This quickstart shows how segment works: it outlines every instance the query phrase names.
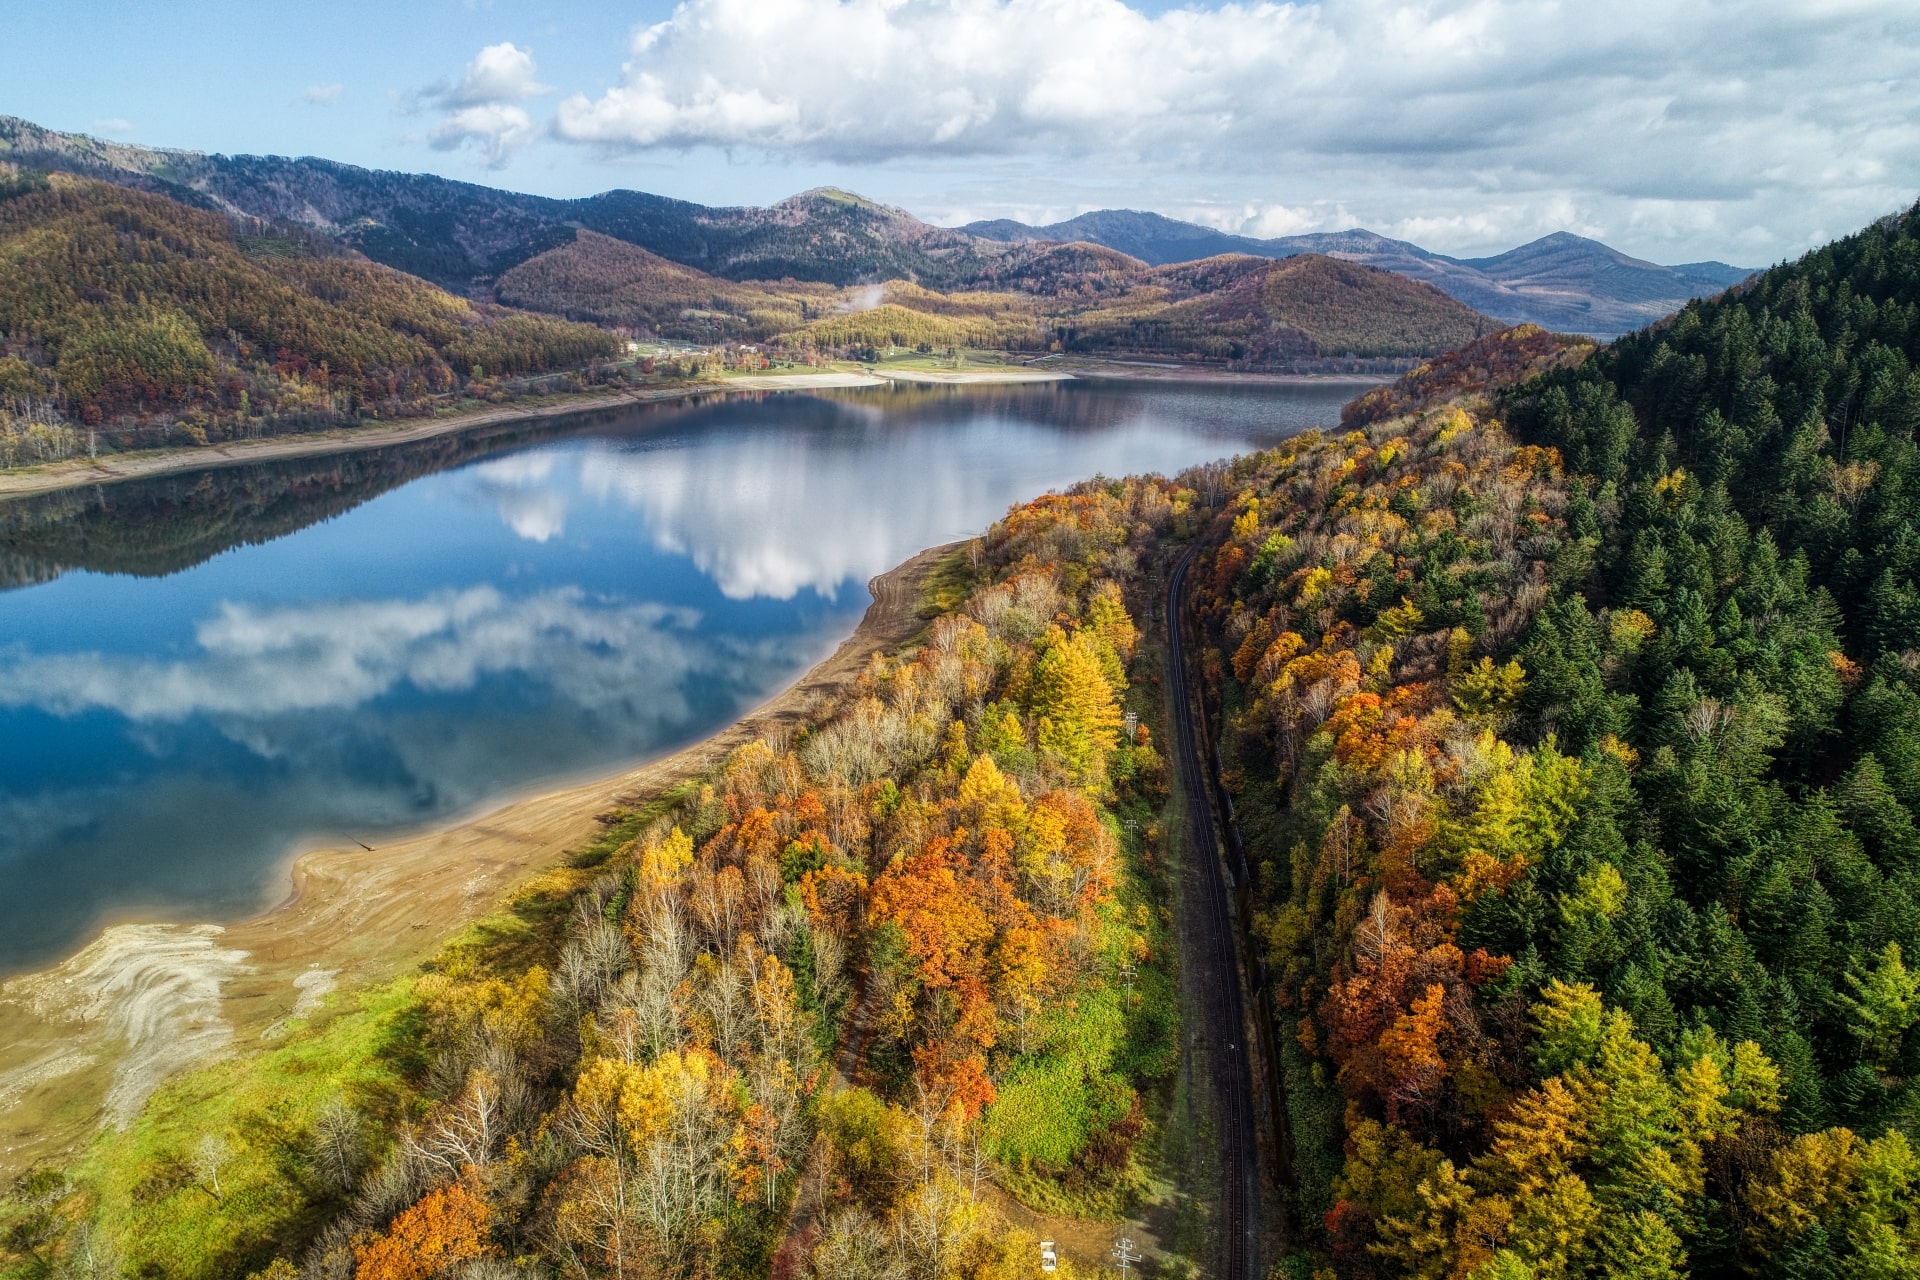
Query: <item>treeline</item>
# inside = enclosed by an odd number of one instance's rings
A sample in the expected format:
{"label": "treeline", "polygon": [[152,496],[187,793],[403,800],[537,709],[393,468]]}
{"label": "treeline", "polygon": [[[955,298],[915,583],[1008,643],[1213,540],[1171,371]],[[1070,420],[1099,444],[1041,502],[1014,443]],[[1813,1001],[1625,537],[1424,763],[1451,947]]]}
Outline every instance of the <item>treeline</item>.
{"label": "treeline", "polygon": [[1595,351],[1598,345],[1581,336],[1552,334],[1536,325],[1524,324],[1483,337],[1420,364],[1395,381],[1372,389],[1343,406],[1340,425],[1349,431],[1449,400],[1516,384],[1557,369],[1577,365]]}
{"label": "treeline", "polygon": [[1003,1230],[982,1189],[990,1179],[1027,1202],[1086,1212],[1124,1212],[1145,1189],[1153,1147],[1143,1091],[1170,1076],[1179,1056],[1167,889],[1160,876],[1162,764],[1136,712],[1138,570],[1176,530],[1192,532],[1194,492],[1160,481],[1093,484],[1017,509],[984,540],[950,558],[932,588],[944,602],[915,646],[873,660],[854,688],[784,743],[753,742],[710,777],[615,819],[604,840],[528,885],[509,911],[448,946],[419,978],[336,1004],[280,1051],[208,1069],[165,1090],[127,1136],[103,1138],[72,1175],[36,1174],[0,1215],[21,1265],[78,1266],[83,1248],[135,1273],[397,1280],[512,1274],[762,1276],[771,1268],[820,1277],[1017,1277],[1033,1266],[1034,1240]]}
{"label": "treeline", "polygon": [[14,182],[0,197],[0,402],[51,405],[72,425],[116,443],[228,438],[270,425],[425,412],[436,395],[491,378],[576,368],[616,353],[612,336],[584,325],[471,305],[421,281],[373,264],[320,253],[311,238],[237,235],[227,219],[158,197],[101,183],[59,176],[37,183]]}
{"label": "treeline", "polygon": [[1222,721],[1223,775],[1257,865],[1257,928],[1278,1023],[1307,1249],[1288,1264],[1347,1277],[1910,1276],[1920,1255],[1920,1161],[1911,1145],[1920,1101],[1920,979],[1909,966],[1920,940],[1920,658],[1919,526],[1920,211],[1887,221],[1579,362],[1535,332],[1415,377],[1353,418],[1359,429],[1242,460],[1199,605],[1214,645],[1208,674]]}
{"label": "treeline", "polygon": [[1045,347],[1039,320],[1024,304],[1018,302],[995,314],[946,314],[888,300],[878,305],[819,320],[783,338],[786,346],[810,345],[829,350],[896,347],[938,349],[965,347],[1004,350],[1037,350]]}

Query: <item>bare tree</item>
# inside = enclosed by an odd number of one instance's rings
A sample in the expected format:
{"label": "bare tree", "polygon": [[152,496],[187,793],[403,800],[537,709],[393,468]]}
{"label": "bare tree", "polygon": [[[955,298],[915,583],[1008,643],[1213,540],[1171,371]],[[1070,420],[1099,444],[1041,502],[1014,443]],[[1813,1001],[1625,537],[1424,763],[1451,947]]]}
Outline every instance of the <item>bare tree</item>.
{"label": "bare tree", "polygon": [[314,1122],[311,1141],[315,1169],[329,1189],[339,1193],[350,1191],[366,1166],[367,1150],[360,1115],[341,1098],[334,1098],[324,1105]]}
{"label": "bare tree", "polygon": [[195,1149],[191,1162],[192,1169],[202,1189],[217,1202],[223,1202],[224,1194],[220,1180],[221,1171],[231,1162],[232,1150],[225,1137],[210,1134],[202,1137]]}

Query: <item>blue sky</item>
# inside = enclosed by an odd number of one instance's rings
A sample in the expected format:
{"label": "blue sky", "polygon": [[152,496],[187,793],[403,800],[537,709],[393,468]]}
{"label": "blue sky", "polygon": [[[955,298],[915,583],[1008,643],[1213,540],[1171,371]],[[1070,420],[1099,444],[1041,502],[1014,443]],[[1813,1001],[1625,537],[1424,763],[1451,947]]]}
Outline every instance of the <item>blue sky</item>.
{"label": "blue sky", "polygon": [[147,4],[8,0],[0,9],[9,55],[0,109],[52,127],[201,150],[321,155],[368,166],[425,171],[560,196],[628,186],[710,203],[764,203],[821,183],[845,186],[945,223],[996,215],[1048,220],[1099,207],[1145,207],[1254,235],[1366,226],[1456,254],[1492,252],[1555,230],[1580,231],[1655,260],[1774,261],[1910,202],[1920,193],[1920,6],[1876,0],[1354,0],[1168,6],[1112,0],[706,0],[582,3],[530,0]]}

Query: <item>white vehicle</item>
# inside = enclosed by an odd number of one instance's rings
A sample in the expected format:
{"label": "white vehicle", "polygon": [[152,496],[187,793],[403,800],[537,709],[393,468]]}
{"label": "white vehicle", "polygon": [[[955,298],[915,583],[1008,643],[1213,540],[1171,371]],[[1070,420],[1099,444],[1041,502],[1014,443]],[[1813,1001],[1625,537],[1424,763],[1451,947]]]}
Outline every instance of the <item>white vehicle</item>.
{"label": "white vehicle", "polygon": [[1040,1244],[1041,1268],[1043,1272],[1052,1273],[1057,1269],[1058,1261],[1054,1242],[1050,1240],[1042,1240]]}

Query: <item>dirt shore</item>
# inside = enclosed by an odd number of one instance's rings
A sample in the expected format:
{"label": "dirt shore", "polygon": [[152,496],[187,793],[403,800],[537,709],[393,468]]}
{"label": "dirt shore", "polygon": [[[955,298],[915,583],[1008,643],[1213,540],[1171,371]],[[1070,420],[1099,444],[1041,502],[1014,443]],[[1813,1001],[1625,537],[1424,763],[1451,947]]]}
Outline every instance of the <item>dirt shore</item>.
{"label": "dirt shore", "polygon": [[520,884],[596,837],[601,813],[636,804],[717,766],[729,752],[755,738],[789,732],[854,680],[875,652],[892,651],[924,625],[918,609],[925,577],[953,547],[930,548],[871,582],[872,603],[854,633],[797,683],[721,731],[686,749],[617,774],[510,801],[483,814],[367,848],[309,850],[293,861],[290,896],[268,913],[230,925],[145,923],[114,926],[61,966],[0,983],[0,1181],[71,1146],[100,1123],[126,1123],[167,1076],[273,1034],[284,1021],[316,1006],[332,988],[379,981],[418,963],[461,927],[485,914]]}
{"label": "dirt shore", "polygon": [[514,421],[525,421],[724,393],[853,389],[900,383],[923,385],[1006,385],[1055,382],[1087,378],[1154,381],[1194,381],[1244,385],[1331,384],[1369,386],[1392,380],[1390,375],[1345,374],[1335,375],[1262,374],[1172,363],[1049,357],[1026,364],[956,370],[918,369],[830,370],[816,373],[752,374],[670,387],[572,395],[548,403],[512,406],[396,423],[382,423],[202,448],[140,452],[99,459],[76,459],[16,470],[0,470],[0,500],[85,486],[252,463],[377,449]]}
{"label": "dirt shore", "polygon": [[925,385],[999,385],[1072,381],[1076,375],[1068,372],[1025,366],[1011,366],[1007,368],[947,370],[922,369],[900,370],[879,369],[880,376],[889,381]]}
{"label": "dirt shore", "polygon": [[830,371],[825,373],[756,375],[668,387],[570,395],[548,403],[510,406],[393,423],[378,423],[269,439],[238,441],[213,447],[142,452],[97,459],[76,459],[17,470],[0,470],[0,499],[180,472],[388,447],[511,421],[525,421],[615,408],[635,404],[652,404],[734,391],[821,390],[884,385],[886,380],[869,375]]}

